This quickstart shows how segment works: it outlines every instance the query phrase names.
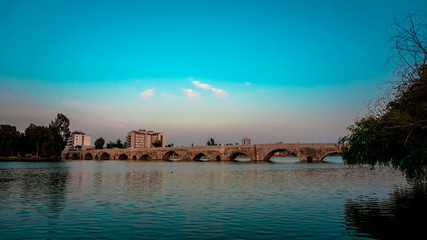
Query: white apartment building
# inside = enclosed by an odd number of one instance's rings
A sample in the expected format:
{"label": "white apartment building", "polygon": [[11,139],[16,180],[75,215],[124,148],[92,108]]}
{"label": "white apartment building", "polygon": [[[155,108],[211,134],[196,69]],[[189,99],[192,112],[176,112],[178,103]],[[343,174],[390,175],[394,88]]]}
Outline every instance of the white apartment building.
{"label": "white apartment building", "polygon": [[162,132],[158,132],[143,130],[132,130],[127,134],[126,141],[126,145],[131,148],[153,148],[153,142],[157,141],[157,140],[161,141],[161,147],[165,147],[166,139],[166,134]]}
{"label": "white apartment building", "polygon": [[249,138],[245,138],[243,139],[242,140],[242,145],[250,145],[251,143],[251,139]]}
{"label": "white apartment building", "polygon": [[68,140],[67,147],[69,148],[73,148],[77,146],[82,146],[80,147],[87,146],[91,146],[91,136],[84,133],[80,131],[75,131],[71,133],[69,138]]}

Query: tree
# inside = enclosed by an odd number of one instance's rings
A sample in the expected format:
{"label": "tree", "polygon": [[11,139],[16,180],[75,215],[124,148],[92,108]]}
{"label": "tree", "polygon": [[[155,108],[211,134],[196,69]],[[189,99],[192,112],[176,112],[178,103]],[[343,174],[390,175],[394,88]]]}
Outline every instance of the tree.
{"label": "tree", "polygon": [[12,156],[18,153],[18,141],[20,133],[17,131],[15,126],[12,126],[7,124],[3,124],[1,125],[0,126],[0,156]]}
{"label": "tree", "polygon": [[217,145],[212,137],[208,140],[208,141],[206,145],[208,146],[212,146]]}
{"label": "tree", "polygon": [[16,129],[16,127],[6,124],[0,126],[0,156],[20,156],[20,154],[31,153],[32,155],[59,160],[61,156],[61,153],[65,148],[69,135],[69,121],[67,117],[62,114],[58,114],[55,120],[50,123],[48,127],[31,124],[25,129],[25,133],[20,133]]}
{"label": "tree", "polygon": [[389,88],[382,97],[375,102],[374,107],[366,116],[356,122],[348,128],[349,132],[347,136],[340,138],[339,143],[341,147],[343,160],[346,164],[353,165],[367,164],[371,166],[380,165],[390,165],[402,171],[410,182],[419,182],[427,180],[427,61],[427,22],[419,21],[420,17],[425,17],[425,13],[409,13],[405,15],[400,14],[396,16],[395,22],[392,26],[393,34],[390,39],[390,47],[392,55],[389,62],[394,68],[394,78]]}
{"label": "tree", "polygon": [[53,159],[58,160],[61,158],[61,153],[64,149],[66,145],[67,144],[66,139],[67,134],[63,135],[61,132],[60,128],[55,126],[49,126],[47,129],[48,139],[46,145],[47,143],[46,150],[46,156]]}
{"label": "tree", "polygon": [[124,146],[121,141],[121,139],[117,139],[116,142],[112,142],[110,140],[108,144],[107,142],[106,148],[124,148]]}
{"label": "tree", "polygon": [[163,145],[161,140],[156,140],[151,144],[155,147],[162,147],[162,145]]}
{"label": "tree", "polygon": [[65,144],[58,128],[52,126],[48,127],[42,126],[37,126],[31,123],[30,126],[26,128],[25,133],[26,143],[27,147],[27,151],[31,153],[36,156],[44,157],[45,158],[60,159],[61,153],[65,146]]}
{"label": "tree", "polygon": [[99,137],[95,142],[95,148],[98,149],[103,149],[104,143],[105,145],[105,140],[101,137]]}
{"label": "tree", "polygon": [[68,118],[64,115],[62,113],[58,113],[56,118],[49,124],[49,127],[56,128],[57,128],[64,143],[65,143],[64,148],[70,136],[70,132],[69,127],[70,122]]}
{"label": "tree", "polygon": [[42,133],[42,127],[38,126],[34,125],[36,124],[31,123],[25,130],[26,144],[27,142],[26,148],[26,152],[36,156],[39,156],[39,152],[41,152],[42,144],[43,144]]}

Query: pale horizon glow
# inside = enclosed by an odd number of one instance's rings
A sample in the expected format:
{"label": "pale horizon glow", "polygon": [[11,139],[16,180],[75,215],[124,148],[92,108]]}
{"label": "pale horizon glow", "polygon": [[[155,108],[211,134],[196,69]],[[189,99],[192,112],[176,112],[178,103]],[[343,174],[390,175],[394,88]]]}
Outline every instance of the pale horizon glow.
{"label": "pale horizon glow", "polygon": [[185,93],[187,98],[190,99],[198,98],[199,97],[199,93],[191,89],[183,89],[184,93]]}
{"label": "pale horizon glow", "polygon": [[153,96],[154,94],[154,90],[152,89],[148,89],[140,93],[140,96],[144,99],[146,99]]}
{"label": "pale horizon glow", "polygon": [[71,120],[70,131],[79,130],[92,136],[92,144],[100,136],[107,141],[124,140],[129,130],[144,129],[166,133],[167,144],[172,143],[176,146],[205,145],[211,136],[220,144],[239,143],[247,136],[253,143],[298,142],[335,142],[346,134],[348,126],[367,113],[369,101],[381,95],[387,85],[381,84],[390,80],[393,69],[386,65],[390,53],[386,43],[389,37],[387,30],[397,13],[427,9],[427,2],[415,0],[401,1],[338,1],[331,2],[308,0],[296,2],[266,0],[262,1],[189,1],[114,1],[107,4],[103,1],[22,1],[0,1],[0,124],[15,125],[22,133],[29,124],[46,125],[60,112]]}

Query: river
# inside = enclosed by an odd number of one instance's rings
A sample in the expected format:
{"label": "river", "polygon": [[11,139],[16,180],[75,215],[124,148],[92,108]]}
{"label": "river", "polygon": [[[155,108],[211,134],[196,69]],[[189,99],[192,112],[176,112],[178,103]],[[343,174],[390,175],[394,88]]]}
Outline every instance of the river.
{"label": "river", "polygon": [[414,220],[418,217],[425,218],[426,188],[409,185],[399,171],[386,167],[349,167],[342,164],[339,158],[331,158],[329,163],[302,164],[279,160],[275,163],[233,162],[177,162],[155,161],[77,161],[55,162],[0,162],[0,235],[2,239],[127,239],[131,238],[156,239],[318,239],[388,239],[402,236],[408,239],[423,232],[423,222]]}

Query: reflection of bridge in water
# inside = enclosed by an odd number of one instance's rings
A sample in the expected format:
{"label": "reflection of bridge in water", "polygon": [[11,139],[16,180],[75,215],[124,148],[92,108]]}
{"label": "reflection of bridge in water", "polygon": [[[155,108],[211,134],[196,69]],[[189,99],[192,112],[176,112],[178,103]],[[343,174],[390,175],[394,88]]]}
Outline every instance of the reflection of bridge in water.
{"label": "reflection of bridge in water", "polygon": [[197,161],[209,159],[211,161],[233,161],[240,157],[248,158],[254,161],[268,161],[275,156],[291,156],[299,158],[300,161],[321,161],[327,156],[339,153],[340,151],[337,144],[327,143],[282,143],[278,144],[266,144],[244,145],[231,145],[211,146],[189,147],[146,148],[107,149],[70,151],[62,153],[62,158],[68,160],[159,160],[170,160],[179,159],[182,161]]}

